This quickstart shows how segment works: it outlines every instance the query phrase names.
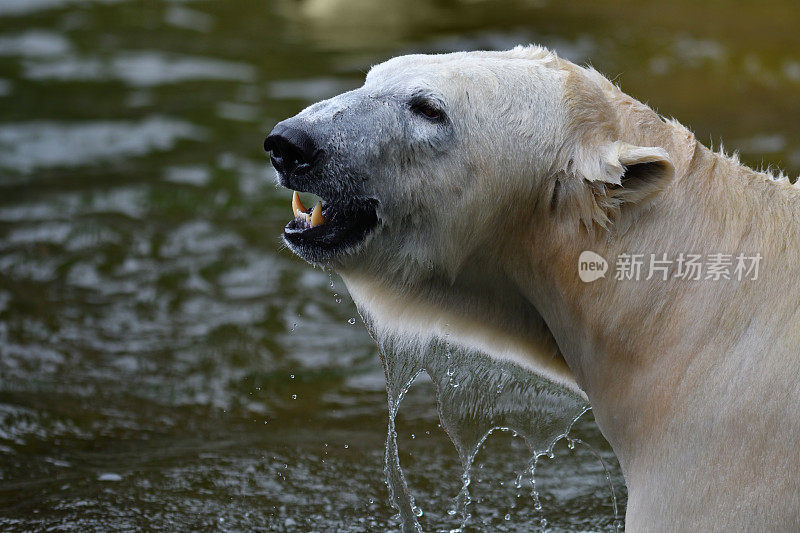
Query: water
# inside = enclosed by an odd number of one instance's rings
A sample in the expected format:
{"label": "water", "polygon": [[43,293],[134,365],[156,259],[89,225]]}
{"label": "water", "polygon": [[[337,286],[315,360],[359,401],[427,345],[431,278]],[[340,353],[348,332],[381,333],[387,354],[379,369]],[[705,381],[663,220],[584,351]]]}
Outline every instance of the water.
{"label": "water", "polygon": [[[565,57],[591,63],[620,82],[625,90],[692,127],[700,139],[738,149],[749,165],[779,165],[795,177],[800,170],[800,102],[800,40],[791,24],[800,14],[796,2],[719,4],[688,2],[545,1],[311,0],[250,1],[0,0],[0,529],[120,530],[135,529],[309,531],[399,530],[384,482],[387,395],[380,359],[354,308],[338,278],[308,267],[281,248],[278,236],[290,213],[288,192],[276,188],[261,147],[265,133],[280,119],[317,100],[359,85],[368,66],[402,52],[507,47],[530,40],[553,46]],[[612,530],[616,516],[604,469],[588,447],[562,439],[536,463],[535,491],[528,473],[531,451],[519,433],[494,431],[471,461],[467,530],[516,531],[539,527],[543,518],[553,530]],[[463,460],[440,424],[435,390],[454,376],[453,395],[465,390],[456,363],[453,376],[421,374],[406,394],[394,421],[403,475],[423,514],[418,520],[429,530],[459,527],[462,511],[447,515],[463,485]],[[591,444],[607,465],[621,511],[626,496],[619,468],[588,413],[577,420],[569,436]]]}
{"label": "water", "polygon": [[[474,460],[487,438],[495,431],[506,431],[522,439],[528,451],[527,467],[532,487],[535,483],[534,470],[537,457],[551,453],[556,441],[567,436],[572,424],[589,409],[586,401],[577,394],[540,378],[535,374],[511,362],[498,362],[482,352],[457,346],[448,341],[448,333],[415,346],[400,338],[395,338],[378,329],[367,319],[368,329],[379,345],[387,381],[389,420],[386,453],[386,476],[393,504],[399,512],[398,518],[405,532],[422,531],[422,526],[417,519],[423,515],[422,507],[416,503],[406,481],[400,462],[395,421],[403,398],[420,375],[425,372],[434,385],[440,424],[456,448],[461,468],[461,486],[447,514],[455,519],[455,527],[449,527],[450,531],[461,531],[471,522],[471,472]],[[520,490],[523,474],[518,474],[515,487]],[[538,503],[538,493],[533,489],[530,494],[534,502]]]}

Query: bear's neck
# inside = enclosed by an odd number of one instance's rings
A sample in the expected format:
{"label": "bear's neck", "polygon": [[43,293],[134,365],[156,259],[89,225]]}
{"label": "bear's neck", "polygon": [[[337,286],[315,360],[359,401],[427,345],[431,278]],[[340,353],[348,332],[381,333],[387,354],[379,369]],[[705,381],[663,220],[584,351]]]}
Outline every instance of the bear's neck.
{"label": "bear's neck", "polygon": [[[718,518],[721,514],[697,507],[702,502],[728,514],[732,528],[767,516],[750,503],[753,494],[792,492],[790,505],[800,505],[797,479],[789,480],[775,464],[786,459],[783,443],[800,439],[800,423],[794,413],[800,400],[800,328],[796,327],[800,318],[800,190],[787,184],[774,182],[729,158],[713,153],[698,143],[679,168],[675,181],[620,235],[610,234],[600,239],[584,234],[564,243],[563,234],[534,237],[538,249],[526,258],[530,267],[519,281],[549,327],[567,363],[592,404],[598,424],[619,457],[630,490],[628,518],[632,531],[648,523],[697,528],[702,516]],[[585,284],[578,277],[578,257],[583,250],[592,250],[609,261],[607,277]],[[700,254],[704,267],[701,280],[694,281],[675,277],[679,255]],[[642,254],[642,273],[638,280],[616,280],[617,265],[623,254]],[[758,276],[737,281],[734,267],[739,253],[746,257],[760,256]],[[731,259],[730,279],[706,279],[715,253]],[[672,261],[666,282],[659,273],[647,281],[650,254]],[[760,450],[758,469],[736,450]],[[719,494],[719,486],[733,487],[729,494]]]}

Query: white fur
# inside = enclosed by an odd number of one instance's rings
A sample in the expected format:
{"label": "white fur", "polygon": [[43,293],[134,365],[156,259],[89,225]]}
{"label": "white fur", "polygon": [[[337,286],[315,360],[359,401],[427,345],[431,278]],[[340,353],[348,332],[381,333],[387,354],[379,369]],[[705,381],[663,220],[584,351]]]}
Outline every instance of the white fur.
{"label": "white fur", "polygon": [[[800,357],[800,190],[704,148],[680,123],[666,120],[624,93],[594,70],[580,68],[537,46],[508,51],[398,57],[372,69],[361,92],[350,94],[348,102],[380,102],[366,117],[340,115],[340,123],[380,121],[382,132],[337,145],[343,157],[371,161],[370,194],[380,202],[381,227],[366,243],[335,265],[360,308],[383,330],[399,337],[422,338],[440,334],[446,322],[453,341],[531,366],[552,379],[584,391],[593,405],[597,422],[618,456],[629,488],[627,531],[800,531]],[[615,281],[611,275],[587,285],[577,277],[577,259],[582,250],[592,250],[612,261],[620,253],[761,253],[761,276],[755,281]],[[428,92],[445,105],[452,127],[449,135],[407,112],[401,102],[416,91]],[[325,106],[316,109],[316,120],[325,119]]]}

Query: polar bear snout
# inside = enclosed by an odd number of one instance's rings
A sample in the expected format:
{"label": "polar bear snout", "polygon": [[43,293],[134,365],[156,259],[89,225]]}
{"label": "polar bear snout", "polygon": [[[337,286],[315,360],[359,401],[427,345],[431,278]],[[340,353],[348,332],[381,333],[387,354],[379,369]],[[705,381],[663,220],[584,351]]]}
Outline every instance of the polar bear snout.
{"label": "polar bear snout", "polygon": [[319,153],[316,142],[304,129],[286,123],[290,121],[283,121],[275,126],[264,142],[264,150],[270,153],[271,162],[282,178],[306,172],[312,167]]}
{"label": "polar bear snout", "polygon": [[[303,117],[296,116],[285,120],[276,125],[264,141],[264,148],[269,154],[280,184],[292,190],[291,211],[294,217],[284,228],[283,238],[288,247],[300,257],[313,264],[328,265],[362,246],[366,238],[378,224],[377,201],[365,194],[360,185],[365,181],[358,178],[357,170],[344,163],[349,155],[346,149],[330,150],[331,140],[331,121],[311,121]],[[318,198],[315,205],[304,206],[298,192],[315,194]]]}

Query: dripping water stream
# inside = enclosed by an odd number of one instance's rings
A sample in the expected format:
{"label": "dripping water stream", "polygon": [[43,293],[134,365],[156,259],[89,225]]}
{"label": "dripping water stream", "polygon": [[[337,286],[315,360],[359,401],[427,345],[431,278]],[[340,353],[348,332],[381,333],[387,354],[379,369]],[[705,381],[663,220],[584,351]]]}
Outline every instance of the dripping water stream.
{"label": "dripping water stream", "polygon": [[[399,513],[394,518],[399,521],[404,532],[423,532],[419,519],[424,510],[416,503],[400,464],[397,434],[395,422],[403,398],[420,375],[425,372],[434,384],[440,423],[457,451],[462,471],[460,489],[446,513],[452,518],[452,532],[462,532],[471,520],[470,472],[474,460],[487,438],[495,431],[508,431],[523,439],[530,455],[527,469],[518,476],[516,487],[520,488],[523,475],[528,477],[535,509],[541,514],[542,509],[535,483],[535,468],[540,456],[554,457],[553,447],[560,439],[566,439],[571,449],[576,444],[589,445],[579,439],[570,438],[569,432],[573,425],[590,408],[584,398],[564,387],[550,382],[531,371],[509,361],[499,361],[482,352],[452,345],[446,335],[417,345],[377,332],[366,317],[362,318],[378,344],[386,378],[389,416],[385,458],[385,473],[392,503]],[[609,484],[616,518],[617,514],[616,498],[607,471],[603,465]],[[547,521],[542,514],[539,520],[542,527],[547,527]]]}

